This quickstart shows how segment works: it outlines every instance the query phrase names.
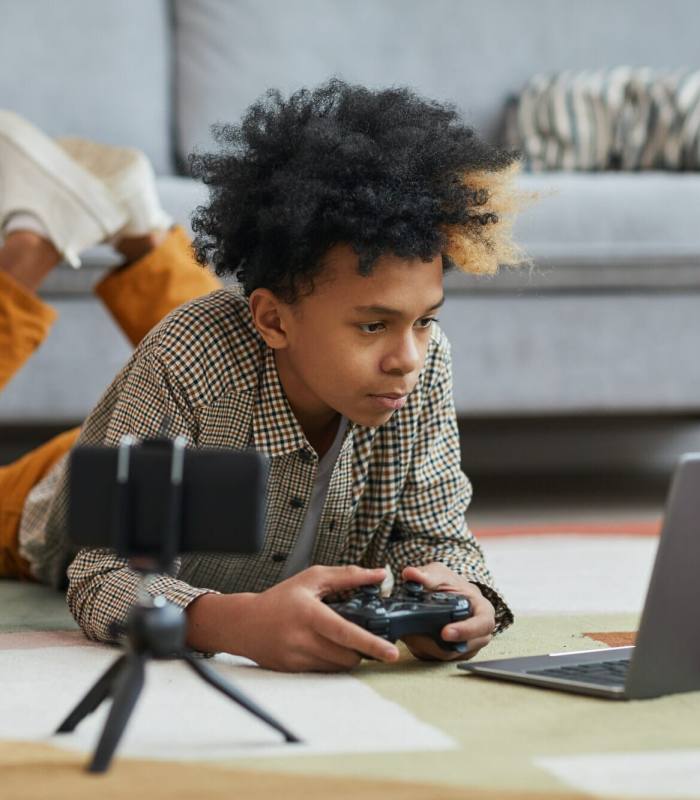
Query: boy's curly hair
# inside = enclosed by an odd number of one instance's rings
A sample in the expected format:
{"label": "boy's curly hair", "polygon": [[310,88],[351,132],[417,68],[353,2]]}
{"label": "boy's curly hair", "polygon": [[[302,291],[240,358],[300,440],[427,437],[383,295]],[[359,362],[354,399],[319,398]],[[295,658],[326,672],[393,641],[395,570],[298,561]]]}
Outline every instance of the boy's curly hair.
{"label": "boy's curly hair", "polygon": [[500,264],[514,264],[523,260],[511,239],[512,217],[519,199],[512,181],[518,166],[516,154],[493,148],[462,123],[454,106],[420,98],[407,87],[374,91],[334,78],[313,90],[301,89],[286,100],[273,88],[250,107],[239,125],[215,125],[212,130],[223,151],[189,156],[191,173],[210,187],[210,203],[196,209],[192,222],[196,257],[201,264],[211,263],[219,276],[235,275],[247,296],[257,287],[266,287],[291,304],[302,291],[313,291],[314,279],[322,271],[324,254],[333,244],[348,243],[358,255],[360,274],[369,275],[378,257],[389,252],[400,258],[430,260],[441,253],[445,270],[453,266],[470,273],[495,273]]}

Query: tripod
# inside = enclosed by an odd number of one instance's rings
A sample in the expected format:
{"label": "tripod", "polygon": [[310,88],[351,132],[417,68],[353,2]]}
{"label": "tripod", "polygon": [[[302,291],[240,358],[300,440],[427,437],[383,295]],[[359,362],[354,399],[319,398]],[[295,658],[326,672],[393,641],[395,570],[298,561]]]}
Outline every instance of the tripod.
{"label": "tripod", "polygon": [[239,690],[224,680],[210,667],[202,662],[185,649],[186,621],[182,611],[159,595],[148,600],[142,599],[133,607],[127,626],[127,635],[130,647],[103,674],[57,729],[57,733],[71,732],[89,714],[96,710],[103,701],[111,697],[113,702],[88,771],[100,773],[107,770],[143,687],[145,666],[149,659],[181,659],[205,681],[282,734],[287,742],[299,742],[297,738]]}
{"label": "tripod", "polygon": [[[145,666],[149,659],[164,660],[182,660],[206,682],[282,734],[287,742],[301,741],[240,691],[223,679],[186,649],[186,618],[183,611],[162,597],[149,595],[148,587],[159,571],[169,571],[163,567],[172,557],[178,518],[181,510],[179,490],[184,460],[184,443],[176,439],[173,443],[170,504],[170,522],[164,540],[160,558],[157,562],[140,560],[138,569],[144,572],[138,591],[138,600],[131,610],[125,627],[128,643],[126,651],[109,667],[59,726],[56,733],[70,732],[105,700],[111,697],[113,702],[88,771],[96,773],[106,772],[144,685]],[[128,521],[129,497],[129,449],[134,442],[126,436],[120,446],[118,473],[119,503],[116,519],[117,541],[126,542],[124,527]]]}

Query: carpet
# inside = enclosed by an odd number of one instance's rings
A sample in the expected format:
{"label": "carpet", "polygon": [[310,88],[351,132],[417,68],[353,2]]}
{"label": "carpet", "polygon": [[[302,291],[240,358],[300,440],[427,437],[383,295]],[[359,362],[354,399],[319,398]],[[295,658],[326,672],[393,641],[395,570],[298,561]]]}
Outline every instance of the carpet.
{"label": "carpet", "polygon": [[[208,800],[229,800],[234,797],[244,800],[268,800],[282,797],[286,800],[425,800],[541,800],[542,793],[491,791],[397,781],[366,780],[360,776],[344,777],[293,775],[282,773],[263,773],[245,769],[230,769],[207,765],[167,763],[127,759],[118,760],[108,774],[96,776],[83,774],[81,760],[75,755],[46,746],[24,744],[0,743],[0,771],[2,775],[2,797],[8,800],[39,800],[68,798],[75,800],[119,800],[135,797],[151,800],[188,800],[204,798]],[[547,794],[548,800],[576,800],[585,796],[577,792],[558,791]]]}
{"label": "carpet", "polygon": [[554,523],[542,523],[522,525],[514,525],[480,526],[473,528],[474,535],[480,540],[488,537],[531,536],[565,536],[573,534],[579,535],[608,537],[613,536],[647,536],[658,537],[661,531],[662,521],[660,518],[655,520],[601,521],[562,521]]}
{"label": "carpet", "polygon": [[[82,796],[99,779],[103,797],[123,797],[140,785],[150,797],[218,796],[235,791],[241,797],[314,797],[499,798],[621,796],[700,797],[700,788],[693,784],[693,758],[700,745],[697,720],[700,715],[700,692],[645,701],[620,703],[492,681],[458,672],[454,665],[418,663],[405,651],[398,665],[363,664],[351,675],[377,696],[377,710],[383,702],[397,706],[420,723],[437,731],[456,745],[446,749],[343,751],[298,756],[283,752],[251,758],[221,758],[214,763],[168,763],[119,757],[109,775],[97,779],[79,772],[85,757],[39,743],[0,742],[3,789],[11,789],[8,797]],[[493,658],[629,644],[636,628],[656,544],[653,535],[588,535],[578,532],[485,536],[482,542],[492,569],[516,613],[517,623],[476,658]],[[0,631],[18,631],[6,608],[23,606],[25,631],[24,650],[50,660],[49,640],[58,641],[60,627],[76,630],[54,596],[50,601],[43,588],[0,584]],[[654,774],[646,782],[657,793],[645,795],[631,779],[626,785],[633,794],[620,792],[619,776],[641,759]],[[663,774],[669,763],[677,764],[686,785],[675,785]],[[10,687],[23,676],[3,674],[3,686]],[[348,723],[341,712],[330,717],[338,728]],[[590,789],[591,764],[597,765],[595,790]],[[379,725],[370,708],[366,725]],[[31,619],[32,599],[41,612]]]}
{"label": "carpet", "polygon": [[[120,745],[121,756],[180,761],[218,761],[292,755],[296,758],[318,755],[373,752],[450,750],[457,744],[435,726],[417,718],[404,707],[381,696],[365,682],[350,674],[283,674],[261,669],[249,660],[221,653],[208,663],[216,673],[270,713],[302,741],[294,744],[285,743],[281,735],[237,704],[225,698],[178,661],[152,661],[147,665],[145,686]],[[110,705],[106,702],[79,724],[75,733],[53,736],[56,727],[120,653],[118,649],[87,642],[79,631],[48,632],[0,634],[0,675],[21,676],[5,698],[0,723],[0,740],[14,739],[48,743],[87,754],[92,751],[104,725]],[[31,707],[43,709],[41,715],[24,713]]]}

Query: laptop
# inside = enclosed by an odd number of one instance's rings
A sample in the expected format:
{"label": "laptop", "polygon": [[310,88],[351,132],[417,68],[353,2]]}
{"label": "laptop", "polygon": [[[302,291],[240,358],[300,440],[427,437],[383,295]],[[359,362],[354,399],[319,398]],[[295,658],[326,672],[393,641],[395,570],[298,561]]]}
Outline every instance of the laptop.
{"label": "laptop", "polygon": [[481,676],[607,698],[624,700],[648,698],[700,689],[700,453],[690,453],[682,456],[675,470],[666,502],[663,526],[635,646],[611,648],[458,664],[459,669]]}

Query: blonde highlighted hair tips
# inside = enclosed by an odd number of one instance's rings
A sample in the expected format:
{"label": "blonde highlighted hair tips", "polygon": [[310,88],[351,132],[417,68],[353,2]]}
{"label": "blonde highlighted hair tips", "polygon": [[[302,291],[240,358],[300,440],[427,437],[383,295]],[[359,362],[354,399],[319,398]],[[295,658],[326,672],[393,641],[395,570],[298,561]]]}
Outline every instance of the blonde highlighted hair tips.
{"label": "blonde highlighted hair tips", "polygon": [[496,273],[500,266],[519,266],[531,263],[525,252],[513,241],[513,224],[518,213],[537,198],[535,193],[522,191],[516,183],[520,171],[520,162],[515,162],[500,171],[479,171],[463,173],[459,178],[469,191],[470,217],[466,224],[444,226],[443,231],[447,241],[443,253],[459,271],[472,274],[491,275]]}

